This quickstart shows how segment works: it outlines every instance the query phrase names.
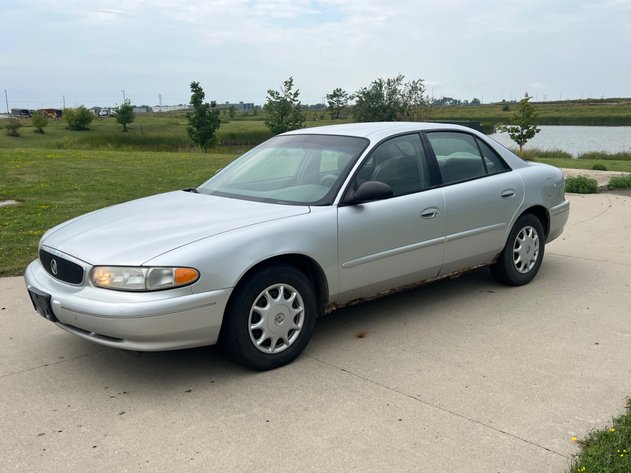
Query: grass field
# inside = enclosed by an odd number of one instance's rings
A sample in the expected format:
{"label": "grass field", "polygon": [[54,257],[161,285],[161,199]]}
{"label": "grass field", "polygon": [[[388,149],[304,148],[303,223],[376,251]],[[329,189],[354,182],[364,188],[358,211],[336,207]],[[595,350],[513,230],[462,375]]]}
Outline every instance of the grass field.
{"label": "grass field", "polygon": [[0,201],[12,199],[21,203],[16,206],[0,207],[0,276],[21,274],[28,262],[37,257],[37,244],[42,234],[51,227],[71,218],[96,209],[142,196],[199,185],[235,157],[231,154],[178,153],[22,149],[0,150]]}
{"label": "grass field", "polygon": [[624,172],[631,172],[631,161],[598,159],[577,159],[555,158],[538,157],[536,161],[562,168],[583,169],[589,170],[593,169],[594,165],[598,163],[605,166],[607,171]]}
{"label": "grass field", "polygon": [[[22,120],[23,126],[20,130],[21,137],[10,137],[0,132],[0,148],[92,149],[163,151],[189,151],[194,149],[187,136],[185,111],[159,113],[137,113],[128,133],[122,133],[122,128],[112,117],[102,118],[96,117],[91,124],[89,131],[77,132],[67,130],[64,120],[50,120],[43,135],[34,133],[29,120]],[[631,99],[606,99],[577,101],[534,103],[540,125],[631,125]],[[223,145],[218,151],[232,152],[253,146],[272,136],[271,132],[265,127],[263,113],[256,115],[238,115],[235,119],[221,125],[218,134]],[[429,119],[441,121],[477,121],[487,125],[509,123],[517,105],[505,103],[470,106],[448,106],[431,108]],[[341,122],[322,119],[329,116],[325,111],[317,112],[309,111],[306,126],[315,126]],[[0,126],[4,125],[4,120],[0,120]]]}
{"label": "grass field", "polygon": [[[224,144],[211,153],[205,154],[195,150],[186,135],[186,117],[181,113],[138,114],[128,133],[123,133],[113,118],[95,118],[89,131],[78,132],[66,130],[63,120],[50,121],[43,135],[35,133],[27,119],[20,130],[21,136],[12,138],[0,132],[0,200],[17,200],[21,205],[0,207],[0,276],[21,274],[27,263],[36,257],[37,243],[44,231],[61,222],[92,210],[139,197],[200,184],[239,154],[271,136],[260,117],[251,117],[222,124],[219,133]],[[596,156],[592,159],[569,159],[569,154],[531,151],[529,157],[555,166],[590,169],[598,162],[611,171],[631,171],[631,160],[610,160],[603,156]],[[306,126],[327,125],[330,120],[309,121]],[[482,107],[463,107],[463,112],[476,109],[487,110]]]}
{"label": "grass field", "polygon": [[[187,125],[186,117],[182,114],[164,113],[138,113],[134,122],[130,125],[127,133],[122,132],[122,126],[116,123],[114,117],[94,118],[88,131],[69,131],[64,120],[50,120],[44,130],[45,134],[36,134],[28,119],[21,120],[20,137],[8,137],[3,129],[0,135],[0,148],[21,148],[122,150],[157,151],[194,151],[195,147],[188,137],[186,129]],[[218,136],[222,145],[216,151],[233,153],[235,148],[239,151],[263,142],[273,135],[266,127],[262,118],[245,120],[235,120],[222,124],[218,132]],[[314,126],[334,123],[329,120],[307,121],[306,126]],[[4,126],[5,120],[0,120],[0,127]]]}
{"label": "grass field", "polygon": [[[0,132],[0,148],[88,149],[109,150],[179,151],[195,151],[194,145],[188,138],[186,129],[187,123],[183,115],[153,114],[137,114],[136,119],[129,127],[130,132],[122,133],[122,126],[116,123],[114,118],[94,118],[88,131],[69,131],[64,120],[49,120],[44,134],[36,134],[29,120],[21,120],[20,137],[12,137]],[[218,136],[230,146],[251,146],[259,143],[272,136],[262,121],[235,121],[222,124]]]}
{"label": "grass field", "polygon": [[[532,103],[538,115],[538,125],[558,125],[627,126],[631,125],[631,99],[608,99],[604,100],[585,100],[561,102]],[[516,109],[516,104],[487,104],[475,106],[437,107],[431,109],[430,119],[437,120],[465,120],[478,121],[485,124],[510,123],[510,119]]]}

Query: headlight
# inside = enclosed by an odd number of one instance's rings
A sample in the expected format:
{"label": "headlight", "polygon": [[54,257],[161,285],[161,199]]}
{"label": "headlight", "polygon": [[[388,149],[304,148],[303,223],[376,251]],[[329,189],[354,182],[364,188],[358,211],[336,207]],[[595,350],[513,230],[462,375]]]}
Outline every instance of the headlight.
{"label": "headlight", "polygon": [[133,291],[152,291],[173,288],[187,285],[196,282],[199,278],[199,272],[192,268],[176,268],[154,267],[150,268],[138,267],[98,266],[92,269],[90,277],[93,284],[98,287],[116,290]]}

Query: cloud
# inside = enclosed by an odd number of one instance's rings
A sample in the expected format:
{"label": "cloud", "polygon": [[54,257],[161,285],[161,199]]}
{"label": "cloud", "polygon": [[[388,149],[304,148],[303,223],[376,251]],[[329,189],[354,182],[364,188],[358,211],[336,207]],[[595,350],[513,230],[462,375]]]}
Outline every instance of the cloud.
{"label": "cloud", "polygon": [[[222,100],[264,101],[266,89],[273,88],[292,75],[305,103],[318,101],[337,86],[352,92],[376,79],[404,74],[407,79],[424,78],[435,94],[467,99],[484,95],[485,101],[520,96],[527,90],[538,91],[539,95],[573,97],[596,86],[598,95],[630,95],[626,79],[631,73],[631,65],[620,56],[622,51],[631,50],[628,22],[631,6],[629,0],[502,0],[391,0],[171,0],[25,0],[10,3],[4,11],[4,27],[0,32],[0,74],[7,87],[46,96],[46,90],[80,90],[85,102],[111,96],[117,101],[121,89],[138,92],[138,102],[155,102],[158,93],[186,102],[189,82],[196,79],[209,88],[207,96]],[[46,81],[40,80],[42,67],[46,70]],[[30,35],[22,34],[26,24]]]}

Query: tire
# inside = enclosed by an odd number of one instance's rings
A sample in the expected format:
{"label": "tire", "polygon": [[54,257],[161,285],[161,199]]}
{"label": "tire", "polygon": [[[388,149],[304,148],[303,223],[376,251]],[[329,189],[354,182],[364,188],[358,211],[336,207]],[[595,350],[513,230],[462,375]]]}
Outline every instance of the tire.
{"label": "tire", "polygon": [[544,256],[545,244],[545,236],[542,224],[538,218],[532,214],[524,214],[518,218],[510,233],[505,246],[496,262],[490,268],[493,275],[499,282],[513,286],[520,286],[529,283],[536,275],[539,270]]}
{"label": "tire", "polygon": [[318,314],[315,292],[308,278],[296,268],[284,265],[265,268],[240,282],[231,298],[225,317],[226,328],[223,343],[229,354],[239,363],[249,368],[260,371],[270,370],[289,363],[299,356],[310,340]]}

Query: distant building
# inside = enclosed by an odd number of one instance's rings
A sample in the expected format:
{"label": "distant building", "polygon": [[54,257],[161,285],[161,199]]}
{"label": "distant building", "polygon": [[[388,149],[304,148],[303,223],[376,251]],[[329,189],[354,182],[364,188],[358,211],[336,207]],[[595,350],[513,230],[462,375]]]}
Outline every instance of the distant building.
{"label": "distant building", "polygon": [[156,112],[164,112],[180,110],[186,110],[190,108],[190,105],[186,105],[180,104],[178,105],[157,105],[153,106],[153,111]]}
{"label": "distant building", "polygon": [[244,103],[242,100],[238,103],[234,103],[226,102],[223,104],[217,104],[217,108],[224,109],[228,109],[234,107],[235,111],[240,112],[246,112],[253,111],[256,106],[252,103]]}

